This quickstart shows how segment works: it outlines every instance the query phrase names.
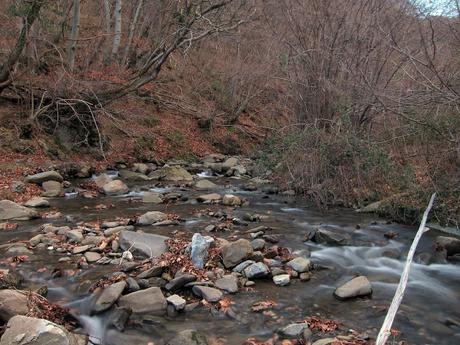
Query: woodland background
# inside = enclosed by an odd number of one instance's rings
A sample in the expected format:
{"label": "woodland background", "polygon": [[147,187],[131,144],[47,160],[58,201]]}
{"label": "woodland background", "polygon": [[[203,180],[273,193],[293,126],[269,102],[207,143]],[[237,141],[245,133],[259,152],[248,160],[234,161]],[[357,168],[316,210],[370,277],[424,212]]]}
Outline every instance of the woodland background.
{"label": "woodland background", "polygon": [[416,222],[430,193],[438,191],[438,203],[433,214],[444,225],[458,226],[460,210],[460,6],[458,1],[448,2],[447,7],[431,11],[424,2],[399,0],[1,0],[0,6],[0,145],[5,162],[25,156],[67,160],[96,158],[109,160],[128,159],[151,161],[174,157],[189,159],[212,151],[250,155],[257,160],[260,173],[272,173],[285,187],[307,195],[321,207],[336,205],[359,207],[377,200],[385,200],[382,212],[404,222]]}

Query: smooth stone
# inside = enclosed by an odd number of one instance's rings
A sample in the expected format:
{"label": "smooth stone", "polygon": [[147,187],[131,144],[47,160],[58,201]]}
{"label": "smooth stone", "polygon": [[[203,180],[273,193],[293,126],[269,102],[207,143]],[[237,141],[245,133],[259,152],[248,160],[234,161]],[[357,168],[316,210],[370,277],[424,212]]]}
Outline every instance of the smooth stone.
{"label": "smooth stone", "polygon": [[161,290],[159,287],[152,287],[147,289],[134,292],[127,295],[122,296],[118,301],[118,305],[122,307],[127,307],[132,309],[133,314],[163,315],[166,311],[167,303]]}
{"label": "smooth stone", "polygon": [[168,237],[153,234],[149,234],[140,232],[126,231],[121,231],[119,237],[120,246],[124,252],[129,249],[133,255],[141,257],[157,257],[166,252],[167,248],[165,241],[169,239]]}
{"label": "smooth stone", "polygon": [[308,272],[311,268],[311,262],[310,260],[303,257],[297,257],[287,263],[287,266],[299,273]]}
{"label": "smooth stone", "polygon": [[56,171],[49,171],[45,172],[39,173],[32,175],[28,175],[25,179],[26,182],[31,183],[42,184],[43,182],[50,181],[61,182],[63,181],[63,177]]}
{"label": "smooth stone", "polygon": [[196,276],[188,274],[184,274],[171,280],[166,284],[165,289],[173,292],[178,290],[185,286],[187,284],[196,281]]}
{"label": "smooth stone", "polygon": [[363,276],[359,276],[350,280],[341,286],[337,288],[334,292],[335,297],[341,300],[362,296],[366,296],[372,294],[372,287],[367,277]]}
{"label": "smooth stone", "polygon": [[81,243],[83,239],[83,235],[80,230],[69,230],[71,231],[67,231],[65,234],[66,237],[69,242],[77,243]]}
{"label": "smooth stone", "polygon": [[96,262],[102,258],[101,254],[100,254],[96,252],[86,252],[85,251],[84,256],[88,263],[91,263]]}
{"label": "smooth stone", "polygon": [[205,180],[200,180],[195,183],[195,187],[200,190],[205,190],[214,189],[218,187],[216,184],[208,180],[203,179]]}
{"label": "smooth stone", "polygon": [[340,233],[320,227],[316,232],[314,236],[314,241],[321,244],[327,244],[332,245],[341,246],[349,244],[351,239],[349,235],[344,233]]}
{"label": "smooth stone", "polygon": [[236,293],[238,290],[238,278],[233,275],[226,275],[221,278],[215,281],[215,283],[216,287],[229,293]]}
{"label": "smooth stone", "polygon": [[258,251],[263,250],[265,246],[265,240],[261,239],[256,239],[252,241],[251,240],[251,245],[253,249],[253,250]]}
{"label": "smooth stone", "polygon": [[193,181],[193,177],[188,171],[183,168],[179,166],[171,166],[167,167],[163,167],[160,172],[165,175],[163,179],[167,181],[172,181],[176,182],[181,181]]}
{"label": "smooth stone", "polygon": [[447,253],[448,256],[452,256],[460,253],[460,239],[453,237],[442,236],[438,236],[435,240],[437,246],[446,249]]}
{"label": "smooth stone", "polygon": [[144,192],[142,196],[142,199],[143,203],[159,204],[163,203],[163,200],[161,194],[153,192]]}
{"label": "smooth stone", "polygon": [[186,305],[186,300],[179,296],[180,295],[175,294],[175,295],[170,296],[166,299],[168,303],[169,303],[174,306],[175,309],[179,311],[184,309]]}
{"label": "smooth stone", "polygon": [[0,341],[0,345],[80,345],[86,343],[85,337],[70,333],[63,327],[46,320],[18,315],[9,320],[5,332]]}
{"label": "smooth stone", "polygon": [[0,221],[9,221],[7,220],[14,221],[29,220],[31,219],[38,218],[39,215],[36,211],[20,205],[9,200],[0,200]]}
{"label": "smooth stone", "polygon": [[0,320],[4,322],[8,322],[8,320],[16,315],[25,315],[29,312],[27,292],[23,292],[16,290],[2,289],[4,290],[0,290]]}
{"label": "smooth stone", "polygon": [[286,338],[299,338],[302,336],[305,329],[308,329],[308,324],[306,323],[295,323],[288,325],[278,330],[277,332],[281,337]]}
{"label": "smooth stone", "polygon": [[230,194],[226,194],[222,199],[222,204],[226,206],[239,206],[243,203],[242,202],[241,198],[235,195]]}
{"label": "smooth stone", "polygon": [[127,226],[120,226],[109,228],[105,230],[104,231],[104,236],[108,237],[112,235],[120,233],[122,231],[132,231],[134,230],[134,226],[129,225]]}
{"label": "smooth stone", "polygon": [[126,194],[129,190],[125,183],[120,180],[114,180],[105,184],[102,188],[103,192],[107,195],[119,195]]}
{"label": "smooth stone", "polygon": [[246,267],[250,266],[250,265],[255,263],[255,261],[251,260],[247,260],[239,264],[233,268],[233,272],[241,273]]}
{"label": "smooth stone", "polygon": [[138,222],[139,225],[150,225],[167,220],[167,216],[165,213],[157,211],[151,211],[146,213],[139,217]]}
{"label": "smooth stone", "polygon": [[28,249],[24,244],[15,244],[17,245],[13,245],[6,251],[6,255],[11,256],[32,255],[34,253]]}
{"label": "smooth stone", "polygon": [[92,246],[90,245],[85,245],[81,246],[77,246],[73,248],[72,253],[73,254],[80,254],[85,252],[92,248]]}
{"label": "smooth stone", "polygon": [[252,255],[253,251],[251,244],[248,240],[244,239],[239,239],[239,240],[227,244],[223,246],[221,251],[223,259],[223,263],[226,268],[231,268],[237,265]]}
{"label": "smooth stone", "polygon": [[244,273],[247,278],[250,279],[263,278],[269,275],[270,271],[268,267],[263,263],[262,262],[259,262],[252,264],[244,269]]}
{"label": "smooth stone", "polygon": [[222,292],[219,290],[211,287],[195,285],[192,289],[193,293],[199,297],[201,297],[207,301],[208,302],[218,302],[223,296]]}
{"label": "smooth stone", "polygon": [[135,277],[138,279],[146,279],[154,277],[158,277],[162,275],[163,271],[163,267],[159,266],[154,266],[142,272]]}
{"label": "smooth stone", "polygon": [[43,182],[42,187],[45,191],[41,194],[46,197],[56,197],[60,196],[63,192],[63,190],[62,183],[54,181],[45,181],[47,182]]}
{"label": "smooth stone", "polygon": [[45,208],[50,206],[49,202],[47,199],[40,197],[34,197],[30,199],[23,205],[27,207],[38,208]]}
{"label": "smooth stone", "polygon": [[120,297],[127,285],[125,281],[121,281],[111,285],[103,290],[102,294],[98,297],[92,309],[93,313],[99,313],[104,311],[110,308]]}
{"label": "smooth stone", "polygon": [[122,178],[127,181],[148,181],[149,179],[149,177],[144,174],[128,170],[123,169],[119,171],[119,176]]}
{"label": "smooth stone", "polygon": [[273,276],[273,282],[278,286],[284,286],[289,285],[290,281],[290,275],[288,274],[281,274],[279,275]]}
{"label": "smooth stone", "polygon": [[235,167],[238,163],[238,159],[235,157],[230,157],[222,163],[222,167],[224,171],[228,170],[233,167]]}
{"label": "smooth stone", "polygon": [[102,174],[97,176],[94,180],[94,181],[96,185],[99,189],[103,189],[103,187],[107,184],[112,181],[112,178],[108,175],[104,173]]}
{"label": "smooth stone", "polygon": [[217,202],[221,200],[222,198],[222,196],[216,193],[213,193],[209,194],[204,194],[197,197],[197,201],[200,202]]}

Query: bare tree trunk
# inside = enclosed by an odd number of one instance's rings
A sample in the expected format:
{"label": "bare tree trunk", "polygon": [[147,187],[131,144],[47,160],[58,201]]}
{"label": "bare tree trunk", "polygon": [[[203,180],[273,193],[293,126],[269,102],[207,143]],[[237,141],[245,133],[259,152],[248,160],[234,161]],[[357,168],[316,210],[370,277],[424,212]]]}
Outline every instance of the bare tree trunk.
{"label": "bare tree trunk", "polygon": [[9,77],[10,79],[10,74],[13,69],[23,50],[26,42],[26,37],[32,25],[38,16],[41,8],[44,2],[43,0],[35,0],[31,5],[27,14],[25,18],[23,18],[23,26],[20,32],[16,42],[15,47],[11,51],[8,56],[6,61],[0,66],[0,94],[10,84]]}
{"label": "bare tree trunk", "polygon": [[116,56],[118,53],[119,48],[121,40],[122,18],[122,0],[116,0],[114,14],[114,35],[112,51],[112,56]]}
{"label": "bare tree trunk", "polygon": [[108,64],[110,60],[110,53],[111,47],[110,43],[111,41],[109,38],[111,34],[112,30],[111,29],[111,11],[110,0],[103,0],[104,18],[105,30],[104,49],[104,64]]}
{"label": "bare tree trunk", "polygon": [[68,60],[69,70],[73,73],[75,63],[75,59],[77,42],[79,33],[80,17],[80,0],[73,0],[73,7],[72,24],[70,37],[68,45]]}
{"label": "bare tree trunk", "polygon": [[137,6],[134,13],[131,23],[130,27],[128,40],[126,44],[124,55],[122,61],[122,65],[125,65],[128,57],[129,51],[131,47],[132,42],[134,35],[135,30],[141,9],[143,4],[143,0],[138,0]]}

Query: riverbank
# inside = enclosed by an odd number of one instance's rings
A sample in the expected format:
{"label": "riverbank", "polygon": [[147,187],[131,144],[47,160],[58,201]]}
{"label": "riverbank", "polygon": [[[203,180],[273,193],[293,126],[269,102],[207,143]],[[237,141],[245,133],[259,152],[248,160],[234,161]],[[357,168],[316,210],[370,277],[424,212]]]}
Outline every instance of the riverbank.
{"label": "riverbank", "polygon": [[[27,208],[6,203],[15,216],[29,221],[9,219],[5,222],[11,225],[1,232],[1,249],[6,259],[1,264],[5,277],[20,275],[23,279],[6,279],[18,289],[46,295],[50,306],[39,297],[33,298],[38,312],[31,314],[28,300],[15,293],[14,311],[3,315],[24,314],[34,318],[47,318],[49,311],[61,311],[62,324],[78,334],[90,336],[92,343],[113,344],[139,343],[172,344],[371,344],[383,319],[403,267],[404,256],[413,237],[414,229],[364,214],[340,208],[322,212],[291,193],[284,193],[272,182],[254,174],[253,161],[244,158],[212,155],[192,163],[170,160],[165,165],[120,162],[107,168],[83,164],[33,175],[34,171],[19,179],[27,188],[31,185],[46,198],[28,200]],[[429,232],[422,241],[406,299],[396,323],[395,339],[419,344],[442,340],[444,344],[456,343],[460,316],[456,305],[458,277],[456,239],[439,241],[439,233]],[[427,310],[421,299],[427,292],[432,290],[439,308]],[[9,324],[25,322],[22,318],[12,317]],[[0,290],[11,299],[11,290]],[[11,327],[7,340],[17,328]]]}

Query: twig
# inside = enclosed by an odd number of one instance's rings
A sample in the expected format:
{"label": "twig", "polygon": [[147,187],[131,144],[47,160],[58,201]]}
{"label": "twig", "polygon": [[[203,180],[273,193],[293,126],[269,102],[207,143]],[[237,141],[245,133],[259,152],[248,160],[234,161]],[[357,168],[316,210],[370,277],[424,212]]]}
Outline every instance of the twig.
{"label": "twig", "polygon": [[413,260],[416,248],[420,239],[424,232],[428,231],[429,229],[425,227],[428,215],[433,205],[436,194],[435,192],[431,197],[430,201],[423,215],[422,221],[411,246],[407,257],[405,266],[398,286],[389,309],[386,316],[383,324],[380,330],[376,341],[376,345],[385,345],[389,336],[391,333],[391,327],[397,312],[402,301],[408,280],[410,271],[410,266]]}

